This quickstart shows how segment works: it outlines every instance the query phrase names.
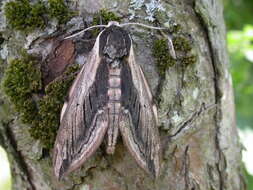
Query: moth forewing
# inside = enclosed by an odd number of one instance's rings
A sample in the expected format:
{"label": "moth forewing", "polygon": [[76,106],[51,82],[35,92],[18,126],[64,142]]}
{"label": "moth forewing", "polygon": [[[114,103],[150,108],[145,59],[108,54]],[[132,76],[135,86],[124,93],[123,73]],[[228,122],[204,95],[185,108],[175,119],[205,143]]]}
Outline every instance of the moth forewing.
{"label": "moth forewing", "polygon": [[[120,127],[124,142],[133,156],[142,168],[155,177],[159,176],[160,169],[161,155],[161,149],[160,140],[159,136],[157,123],[158,123],[157,113],[157,109],[153,102],[153,97],[151,91],[143,73],[140,66],[136,64],[134,54],[133,47],[131,46],[129,54],[128,62],[131,72],[133,84],[137,92],[138,96],[138,100],[140,107],[139,112],[137,109],[137,113],[127,114],[129,119],[125,118],[124,119]],[[138,123],[135,125],[132,119],[136,114],[139,115]],[[139,134],[134,134],[132,131],[139,132]]]}
{"label": "moth forewing", "polygon": [[[53,157],[54,171],[55,175],[58,179],[77,168],[86,160],[92,155],[101,143],[107,128],[107,119],[104,113],[98,110],[89,126],[85,126],[85,115],[90,114],[91,109],[86,108],[85,104],[90,104],[87,99],[89,98],[90,88],[94,83],[97,70],[101,62],[99,54],[99,38],[98,38],[88,58],[86,63],[83,67],[78,75],[69,91],[68,100],[64,105],[61,112],[61,117],[60,126],[57,135],[54,147],[54,153]],[[94,130],[89,130],[92,128]]]}
{"label": "moth forewing", "polygon": [[[135,71],[136,75],[135,73],[136,76],[133,76],[134,82],[134,83],[140,90],[140,95],[143,96],[143,93],[146,93],[141,89],[147,89],[145,90],[147,94],[148,95],[144,95],[144,97],[146,97],[150,105],[152,110],[153,110],[154,117],[156,122],[156,127],[158,124],[158,117],[157,108],[155,104],[153,102],[153,96],[150,88],[143,72],[141,66],[136,64],[133,47],[131,47],[129,55],[129,59],[128,60],[129,64],[133,71]],[[141,85],[140,86],[141,82],[139,84],[138,81],[142,81],[143,84]]]}
{"label": "moth forewing", "polygon": [[[99,38],[97,38],[93,48],[88,56],[86,63],[86,64],[83,65],[82,68],[78,74],[70,88],[67,98],[67,100],[71,99],[73,95],[73,94],[76,90],[81,91],[79,90],[85,89],[85,86],[82,88],[81,89],[78,85],[77,87],[78,81],[86,79],[87,80],[86,83],[88,85],[92,85],[89,83],[93,81],[95,77],[95,72],[89,76],[91,74],[86,72],[89,71],[95,71],[100,61],[99,52]],[[60,121],[61,121],[66,110],[68,103],[69,102],[64,102],[63,108],[62,108],[61,112]],[[87,86],[86,88],[87,89]]]}
{"label": "moth forewing", "polygon": [[79,168],[97,149],[100,145],[106,132],[108,123],[107,119],[104,114],[96,123],[100,128],[98,133],[94,128],[95,133],[92,138],[88,141],[86,145],[83,145],[80,149],[81,151],[77,154],[71,154],[74,156],[68,166],[64,171],[60,171],[62,170],[62,164],[64,165],[64,163],[62,163],[62,159],[64,160],[68,160],[69,159],[67,154],[68,150],[66,150],[67,146],[63,146],[55,147],[55,151],[60,151],[65,154],[61,156],[57,156],[57,152],[56,155],[54,162],[55,164],[55,169],[54,167],[55,172],[55,176],[59,179],[67,175],[71,172]]}
{"label": "moth forewing", "polygon": [[154,118],[156,122],[156,127],[158,124],[158,117],[157,108],[155,104],[153,102],[153,97],[150,89],[146,79],[143,72],[141,67],[139,65],[140,70],[140,74],[142,79],[144,82],[144,86],[146,87],[150,102],[151,109],[153,110]]}
{"label": "moth forewing", "polygon": [[120,121],[120,131],[122,135],[124,144],[125,144],[131,154],[135,159],[139,166],[156,179],[159,176],[160,172],[161,153],[160,148],[160,144],[159,139],[157,139],[158,135],[156,133],[152,134],[148,134],[150,135],[149,137],[151,141],[152,138],[152,142],[147,143],[149,147],[150,151],[149,157],[142,156],[148,151],[144,151],[145,147],[139,145],[135,135],[133,135],[131,130],[129,126],[131,126],[132,120],[126,117]]}

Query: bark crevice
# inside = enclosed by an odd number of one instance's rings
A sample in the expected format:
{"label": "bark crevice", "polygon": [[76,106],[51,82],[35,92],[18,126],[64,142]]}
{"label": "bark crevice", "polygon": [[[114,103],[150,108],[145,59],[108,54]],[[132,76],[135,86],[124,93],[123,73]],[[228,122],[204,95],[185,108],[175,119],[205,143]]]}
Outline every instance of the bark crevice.
{"label": "bark crevice", "polygon": [[177,136],[182,136],[179,134],[183,133],[184,130],[186,132],[184,133],[189,133],[193,131],[191,130],[190,129],[194,121],[199,118],[202,114],[210,110],[211,109],[215,108],[216,110],[216,104],[209,105],[205,106],[207,105],[204,103],[202,103],[199,109],[192,114],[188,119],[181,124],[180,125],[178,128],[180,128],[173,134],[168,136],[168,139],[171,140],[175,140],[179,137]]}
{"label": "bark crevice", "polygon": [[[215,61],[215,56],[217,56],[213,47],[209,34],[210,27],[214,27],[216,26],[211,26],[206,23],[201,13],[200,13],[194,9],[194,12],[202,28],[206,35],[206,40],[208,47],[210,53],[211,63],[213,70],[214,93],[215,97],[216,110],[214,115],[215,125],[215,131],[216,129],[215,138],[216,148],[218,155],[218,163],[216,163],[216,167],[218,172],[220,181],[219,188],[221,190],[226,189],[224,185],[225,185],[223,181],[226,180],[225,177],[225,168],[220,168],[220,162],[224,162],[225,161],[221,158],[226,159],[225,158],[222,151],[220,147],[219,137],[220,131],[220,120],[222,116],[221,115],[222,113],[220,108],[220,104],[222,96],[222,93],[220,89],[219,84],[220,77],[219,70],[216,65],[217,64],[218,64],[216,60]],[[195,8],[197,2],[195,0],[195,4],[194,6]]]}

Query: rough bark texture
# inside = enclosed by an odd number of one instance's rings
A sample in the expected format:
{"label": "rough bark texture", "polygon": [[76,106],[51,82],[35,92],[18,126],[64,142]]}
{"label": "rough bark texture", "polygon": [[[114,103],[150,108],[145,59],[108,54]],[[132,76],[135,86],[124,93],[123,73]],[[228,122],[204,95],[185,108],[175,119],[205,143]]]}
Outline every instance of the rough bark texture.
{"label": "rough bark texture", "polygon": [[[150,189],[163,190],[243,190],[245,187],[241,171],[241,148],[237,134],[234,110],[233,92],[226,47],[225,30],[222,4],[221,0],[172,0],[168,1],[142,0],[121,1],[117,0],[80,0],[69,3],[73,9],[79,10],[80,16],[70,20],[78,29],[83,17],[89,19],[88,15],[91,15],[102,8],[108,9],[125,18],[121,22],[127,22],[133,18],[135,22],[147,23],[155,17],[155,22],[170,27],[171,21],[181,26],[181,32],[190,36],[194,52],[197,58],[196,63],[188,66],[183,71],[179,70],[177,64],[168,69],[164,78],[160,80],[151,51],[152,39],[151,35],[162,39],[158,31],[153,35],[151,30],[135,27],[128,28],[133,38],[137,62],[141,65],[154,93],[161,98],[159,110],[160,133],[164,148],[163,155],[163,164],[160,178],[154,181],[139,168],[119,139],[114,156],[105,155],[103,145],[97,152],[82,168],[61,182],[57,182],[53,176],[52,169],[52,153],[46,154],[39,142],[30,137],[28,126],[21,124],[17,114],[13,112],[9,102],[1,92],[0,107],[0,145],[4,147],[9,155],[13,180],[13,189],[46,190],[56,189],[91,190],[146,190]],[[6,39],[1,46],[1,57],[6,60],[17,55],[18,49],[25,47],[43,55],[49,50],[41,44],[33,40],[57,30],[52,23],[51,28],[42,32],[38,31],[26,36],[18,32],[10,32],[2,12],[1,17],[2,23],[0,28]],[[75,61],[86,60],[79,56]],[[88,53],[83,50],[83,54]]]}

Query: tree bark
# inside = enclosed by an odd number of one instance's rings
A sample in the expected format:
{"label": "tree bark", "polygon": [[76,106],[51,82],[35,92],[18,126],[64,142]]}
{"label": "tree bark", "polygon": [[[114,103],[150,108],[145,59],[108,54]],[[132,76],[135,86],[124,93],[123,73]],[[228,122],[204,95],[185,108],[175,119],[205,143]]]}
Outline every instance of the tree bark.
{"label": "tree bark", "polygon": [[[226,46],[226,34],[223,16],[223,6],[220,0],[175,0],[167,1],[148,0],[144,1],[140,0],[123,1],[115,0],[81,0],[70,2],[71,7],[80,13],[80,17],[76,16],[76,20],[70,21],[77,25],[81,17],[88,19],[90,15],[103,8],[124,17],[123,22],[128,22],[133,18],[135,22],[152,24],[151,20],[171,28],[173,24],[181,25],[179,33],[187,36],[191,41],[197,60],[194,64],[187,66],[182,72],[177,64],[169,68],[163,78],[159,76],[151,50],[152,38],[165,38],[158,32],[136,27],[128,28],[133,39],[137,63],[141,65],[154,94],[161,100],[159,104],[159,127],[161,139],[163,146],[163,156],[161,176],[155,182],[140,169],[120,140],[117,145],[115,154],[111,156],[105,154],[103,145],[83,167],[58,183],[53,176],[52,167],[52,151],[48,154],[44,151],[40,143],[31,137],[28,131],[28,127],[20,122],[17,114],[12,111],[11,105],[2,93],[0,103],[0,145],[4,147],[8,154],[11,166],[13,189],[42,190],[63,189],[84,190],[145,190],[149,189],[166,190],[241,190],[246,189],[241,170],[241,146],[239,142],[236,126],[232,83]],[[7,60],[12,57],[17,55],[17,49],[30,46],[30,38],[34,39],[45,35],[45,31],[30,34],[26,36],[21,33],[12,33],[12,37],[6,34],[9,30],[7,26],[2,12],[2,23],[1,32],[8,37],[1,46],[1,52],[2,58]],[[44,49],[39,44],[31,51]]]}

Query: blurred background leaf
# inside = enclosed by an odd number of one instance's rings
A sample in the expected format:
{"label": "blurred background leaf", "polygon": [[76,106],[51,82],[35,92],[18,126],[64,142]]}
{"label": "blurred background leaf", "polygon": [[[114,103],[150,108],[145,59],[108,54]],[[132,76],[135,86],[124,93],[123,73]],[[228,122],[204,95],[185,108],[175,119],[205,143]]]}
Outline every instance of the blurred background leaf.
{"label": "blurred background leaf", "polygon": [[235,96],[236,109],[237,125],[239,128],[240,139],[245,149],[243,150],[242,155],[245,168],[245,175],[247,179],[248,190],[253,190],[253,148],[252,144],[253,134],[253,0],[223,0],[224,4],[224,15],[227,27],[227,40],[231,66],[231,70],[233,81]]}
{"label": "blurred background leaf", "polygon": [[253,15],[252,17],[253,9],[253,1],[251,0],[223,0],[224,4],[224,15],[226,23],[228,30],[241,30],[244,26],[245,24],[249,24],[253,25]]}
{"label": "blurred background leaf", "polygon": [[2,147],[0,147],[0,167],[1,165],[0,174],[0,190],[10,190],[11,188],[11,184],[9,164],[6,153]]}
{"label": "blurred background leaf", "polygon": [[253,122],[253,25],[245,25],[242,29],[238,31],[232,30],[228,31],[227,37],[228,41],[228,48],[230,56],[231,66],[231,70],[233,78],[235,93],[235,97],[237,112],[237,123],[240,128],[244,128],[248,127],[253,128],[252,124]]}

